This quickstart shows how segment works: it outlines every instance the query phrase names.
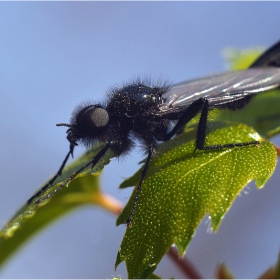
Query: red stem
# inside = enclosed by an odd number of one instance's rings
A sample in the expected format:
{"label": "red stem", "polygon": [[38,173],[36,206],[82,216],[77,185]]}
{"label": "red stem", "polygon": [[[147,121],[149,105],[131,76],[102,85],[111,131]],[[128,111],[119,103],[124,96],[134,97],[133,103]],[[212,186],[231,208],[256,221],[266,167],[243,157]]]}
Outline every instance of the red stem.
{"label": "red stem", "polygon": [[177,252],[175,248],[171,247],[167,254],[171,259],[180,269],[184,274],[187,277],[191,279],[204,279],[196,269],[192,263],[186,257],[182,258],[179,257]]}

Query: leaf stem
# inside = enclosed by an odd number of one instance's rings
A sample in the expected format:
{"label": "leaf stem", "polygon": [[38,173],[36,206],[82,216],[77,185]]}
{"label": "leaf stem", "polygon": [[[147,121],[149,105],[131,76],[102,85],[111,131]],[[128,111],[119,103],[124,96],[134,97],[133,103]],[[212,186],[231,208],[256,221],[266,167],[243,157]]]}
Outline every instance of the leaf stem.
{"label": "leaf stem", "polygon": [[175,248],[171,247],[167,254],[171,259],[181,270],[183,272],[185,276],[191,279],[204,279],[196,269],[192,263],[186,257],[182,258],[179,258],[177,251],[176,252]]}
{"label": "leaf stem", "polygon": [[278,158],[280,155],[280,147],[274,144],[273,144],[277,152]]}
{"label": "leaf stem", "polygon": [[105,209],[114,214],[118,215],[122,212],[123,206],[123,204],[119,201],[111,196],[107,195],[109,194],[99,193],[92,193],[94,194],[86,193],[74,193],[68,194],[63,197],[63,202],[66,203],[79,203],[77,204],[84,203],[91,203],[99,206],[104,209]]}
{"label": "leaf stem", "polygon": [[100,195],[96,201],[96,202],[100,207],[104,208],[109,211],[113,213],[114,214],[118,215],[122,212],[123,208],[123,204],[119,201],[113,197],[106,194],[100,193]]}

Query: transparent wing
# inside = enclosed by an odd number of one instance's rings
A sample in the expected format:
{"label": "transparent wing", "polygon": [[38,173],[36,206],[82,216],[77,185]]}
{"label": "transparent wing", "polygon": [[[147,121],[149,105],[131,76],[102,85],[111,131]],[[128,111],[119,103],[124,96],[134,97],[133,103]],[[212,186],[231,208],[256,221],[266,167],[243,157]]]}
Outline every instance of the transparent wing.
{"label": "transparent wing", "polygon": [[163,95],[164,103],[159,107],[161,113],[178,112],[185,109],[193,102],[199,98],[204,97],[208,98],[210,108],[241,99],[248,95],[251,95],[269,90],[280,86],[280,68],[255,68],[241,71],[234,71],[190,81],[173,86]]}

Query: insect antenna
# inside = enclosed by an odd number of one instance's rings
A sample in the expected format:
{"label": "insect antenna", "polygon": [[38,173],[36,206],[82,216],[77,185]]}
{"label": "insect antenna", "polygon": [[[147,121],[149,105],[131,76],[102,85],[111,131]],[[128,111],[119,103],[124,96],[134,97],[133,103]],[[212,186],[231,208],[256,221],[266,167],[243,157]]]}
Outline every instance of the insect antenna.
{"label": "insect antenna", "polygon": [[59,123],[57,124],[56,125],[56,126],[60,126],[71,127],[71,125],[66,123]]}

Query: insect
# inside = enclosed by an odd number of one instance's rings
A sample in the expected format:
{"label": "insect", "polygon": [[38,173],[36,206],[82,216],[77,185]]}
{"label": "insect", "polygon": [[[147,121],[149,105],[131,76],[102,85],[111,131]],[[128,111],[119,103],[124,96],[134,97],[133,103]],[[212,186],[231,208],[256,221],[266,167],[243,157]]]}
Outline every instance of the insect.
{"label": "insect", "polygon": [[[158,86],[152,86],[144,83],[139,80],[127,85],[113,89],[109,93],[105,102],[97,104],[84,103],[75,108],[69,124],[60,122],[57,126],[67,126],[67,138],[70,144],[69,151],[59,169],[52,179],[40,190],[28,200],[28,204],[35,200],[35,205],[51,197],[58,191],[64,187],[80,173],[90,166],[94,167],[110,148],[118,156],[126,154],[134,147],[136,141],[141,143],[147,153],[147,158],[143,168],[130,215],[125,223],[129,226],[137,208],[137,202],[141,192],[141,188],[157,143],[161,141],[167,141],[173,137],[191,120],[200,113],[195,146],[195,150],[208,150],[239,147],[260,144],[256,141],[241,143],[229,143],[205,146],[208,111],[214,108],[240,109],[246,105],[254,95],[280,86],[280,41],[255,60],[248,70],[231,72],[190,81],[173,86],[165,84]],[[105,143],[100,151],[85,165],[75,172],[52,192],[39,197],[47,188],[51,186],[62,172],[69,158],[73,153],[75,147],[78,143],[90,147],[96,142]]]}

